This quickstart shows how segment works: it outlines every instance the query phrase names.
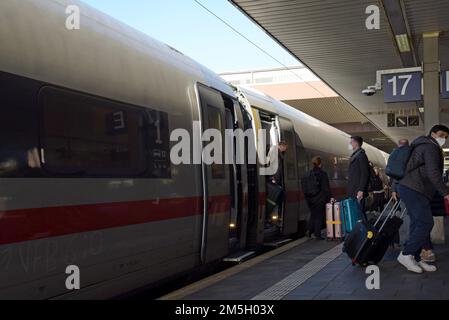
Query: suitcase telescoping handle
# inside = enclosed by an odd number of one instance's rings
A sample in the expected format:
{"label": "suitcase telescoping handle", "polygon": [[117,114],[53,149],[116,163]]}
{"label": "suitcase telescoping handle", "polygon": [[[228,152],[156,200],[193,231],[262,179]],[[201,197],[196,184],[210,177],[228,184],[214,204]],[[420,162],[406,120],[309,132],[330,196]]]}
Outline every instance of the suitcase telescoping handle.
{"label": "suitcase telescoping handle", "polygon": [[[387,211],[394,199],[392,198],[390,198],[389,202],[387,204],[380,215],[379,216],[377,220],[374,224],[374,227],[378,226],[377,225],[380,221],[383,216]],[[394,205],[392,211],[396,205],[396,204]],[[391,212],[390,210],[389,215]]]}
{"label": "suitcase telescoping handle", "polygon": [[[395,215],[402,202],[401,201],[397,201],[393,206],[389,212],[388,209],[388,208],[391,203],[393,199],[391,199],[388,204],[383,211],[374,225],[376,227],[380,221],[384,213],[388,212],[388,214],[382,225],[379,229],[379,232],[383,230],[384,227],[388,221],[390,219]],[[406,211],[406,209],[403,210],[401,218],[405,217],[404,216]]]}

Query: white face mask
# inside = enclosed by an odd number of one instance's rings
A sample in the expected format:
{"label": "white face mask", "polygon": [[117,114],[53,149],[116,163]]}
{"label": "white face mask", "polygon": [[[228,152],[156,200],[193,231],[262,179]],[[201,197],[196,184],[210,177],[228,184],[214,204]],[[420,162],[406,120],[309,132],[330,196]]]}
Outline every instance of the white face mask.
{"label": "white face mask", "polygon": [[436,140],[440,146],[441,147],[443,147],[446,143],[446,139],[444,138],[439,137],[437,138],[436,139]]}
{"label": "white face mask", "polygon": [[350,143],[348,146],[348,150],[351,151],[353,151],[353,147]]}

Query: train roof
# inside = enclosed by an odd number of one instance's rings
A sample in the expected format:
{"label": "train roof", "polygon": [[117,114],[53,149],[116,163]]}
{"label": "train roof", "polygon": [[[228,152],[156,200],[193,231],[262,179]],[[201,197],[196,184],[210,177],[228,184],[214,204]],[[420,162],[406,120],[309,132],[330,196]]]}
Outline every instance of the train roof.
{"label": "train roof", "polygon": [[[170,103],[175,91],[184,90],[186,85],[198,82],[217,89],[229,95],[234,96],[233,88],[216,74],[175,49],[140,32],[77,0],[29,0],[25,1],[0,1],[0,70],[67,87],[127,102],[140,104],[151,103],[155,97],[162,103]],[[81,18],[80,30],[67,30],[65,22],[68,16],[65,9],[70,5],[76,5],[80,8]],[[160,85],[169,81],[171,89]]]}

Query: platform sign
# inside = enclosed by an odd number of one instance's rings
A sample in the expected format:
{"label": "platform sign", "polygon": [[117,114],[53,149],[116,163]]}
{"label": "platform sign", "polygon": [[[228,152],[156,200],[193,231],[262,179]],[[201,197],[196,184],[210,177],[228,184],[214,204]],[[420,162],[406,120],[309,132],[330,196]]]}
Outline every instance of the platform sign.
{"label": "platform sign", "polygon": [[396,118],[396,126],[399,128],[407,127],[408,125],[408,118],[405,116],[400,116]]}
{"label": "platform sign", "polygon": [[422,72],[410,72],[408,73],[388,74],[383,76],[384,103],[404,102],[417,101],[422,100]]}
{"label": "platform sign", "polygon": [[420,126],[420,117],[418,116],[409,116],[408,119],[408,126],[411,127],[416,127]]}
{"label": "platform sign", "polygon": [[396,117],[395,113],[389,113],[387,116],[387,126],[390,127],[395,127],[396,125]]}
{"label": "platform sign", "polygon": [[445,99],[449,99],[449,70],[447,70],[441,72],[441,77],[442,89],[441,98]]}

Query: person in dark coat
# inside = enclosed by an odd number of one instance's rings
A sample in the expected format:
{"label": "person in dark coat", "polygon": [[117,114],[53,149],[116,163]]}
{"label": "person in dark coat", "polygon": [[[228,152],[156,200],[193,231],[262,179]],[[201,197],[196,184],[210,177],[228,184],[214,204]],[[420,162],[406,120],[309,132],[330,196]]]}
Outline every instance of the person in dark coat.
{"label": "person in dark coat", "polygon": [[307,203],[311,212],[311,218],[310,216],[308,231],[310,236],[314,235],[316,239],[321,240],[325,239],[321,235],[322,228],[325,218],[326,208],[326,204],[330,201],[332,197],[330,185],[328,175],[322,168],[322,159],[318,156],[312,159],[313,168],[310,172],[315,176],[317,181],[319,185],[319,193],[314,196],[310,197],[306,197]]}
{"label": "person in dark coat", "polygon": [[348,197],[353,198],[357,198],[360,202],[361,207],[363,212],[365,212],[365,200],[368,195],[368,191],[370,172],[369,162],[366,154],[364,149],[362,149],[363,143],[363,138],[356,136],[351,137],[349,148],[353,153],[351,155],[348,173],[348,182],[347,189]]}
{"label": "person in dark coat", "polygon": [[[398,189],[399,181],[392,179],[392,186],[391,184],[392,190],[392,196],[395,201],[398,201],[399,199]],[[398,148],[405,147],[410,145],[410,143],[408,139],[401,139],[398,144]]]}
{"label": "person in dark coat", "polygon": [[384,184],[380,175],[380,173],[379,168],[375,167],[373,167],[372,171],[371,182],[371,186],[373,194],[373,202],[371,206],[371,211],[378,212],[382,212],[384,208],[385,204],[385,191]]}
{"label": "person in dark coat", "polygon": [[417,273],[422,273],[423,271],[432,272],[438,270],[435,266],[427,264],[421,257],[422,249],[428,245],[430,234],[434,225],[431,204],[436,192],[447,199],[449,199],[449,187],[443,182],[443,173],[444,163],[442,147],[444,146],[449,135],[449,128],[443,125],[436,125],[431,130],[428,136],[423,136],[416,139],[412,144],[414,148],[412,152],[406,168],[406,175],[399,182],[398,190],[401,198],[405,204],[410,220],[410,225],[409,238],[403,250],[398,258],[398,262],[400,263],[410,271]]}
{"label": "person in dark coat", "polygon": [[[267,190],[269,189],[268,184],[272,184],[278,186],[282,189],[281,194],[280,194],[276,203],[272,203],[268,202],[266,206],[265,221],[265,228],[271,228],[273,223],[272,219],[274,216],[278,217],[280,210],[285,199],[285,193],[284,170],[284,160],[285,154],[288,150],[288,145],[285,141],[281,141],[277,146],[273,146],[270,150],[268,155],[270,163],[270,165],[274,165],[276,168],[275,174],[267,178]],[[273,152],[277,150],[277,152]]]}

